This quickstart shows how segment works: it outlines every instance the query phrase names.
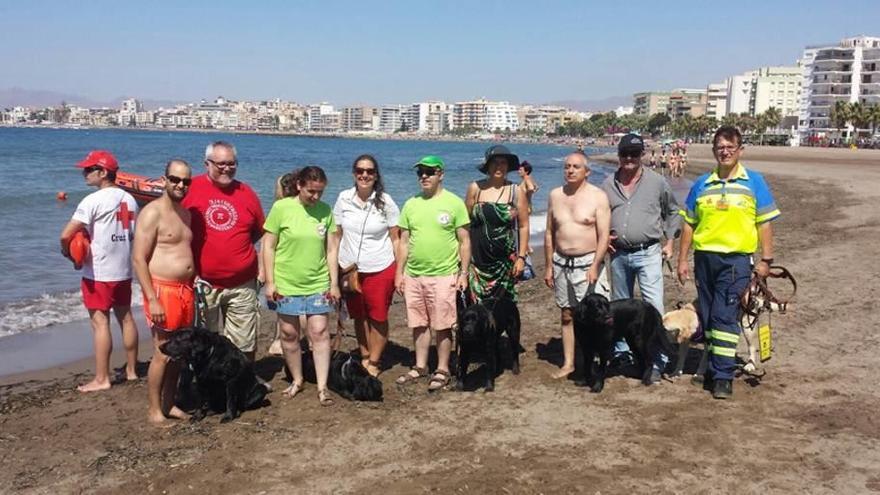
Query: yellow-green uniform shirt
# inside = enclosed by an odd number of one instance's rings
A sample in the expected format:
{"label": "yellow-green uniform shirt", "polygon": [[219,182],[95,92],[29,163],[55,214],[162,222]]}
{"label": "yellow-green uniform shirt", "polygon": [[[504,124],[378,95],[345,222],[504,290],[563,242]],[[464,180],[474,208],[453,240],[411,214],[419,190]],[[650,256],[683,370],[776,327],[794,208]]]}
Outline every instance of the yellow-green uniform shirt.
{"label": "yellow-green uniform shirt", "polygon": [[694,227],[693,245],[695,251],[703,251],[726,254],[731,253],[753,253],[757,250],[758,240],[758,225],[776,219],[780,214],[768,185],[761,174],[738,164],[728,180],[720,179],[716,170],[699,177],[694,183],[685,202],[685,209],[680,212],[686,222]]}

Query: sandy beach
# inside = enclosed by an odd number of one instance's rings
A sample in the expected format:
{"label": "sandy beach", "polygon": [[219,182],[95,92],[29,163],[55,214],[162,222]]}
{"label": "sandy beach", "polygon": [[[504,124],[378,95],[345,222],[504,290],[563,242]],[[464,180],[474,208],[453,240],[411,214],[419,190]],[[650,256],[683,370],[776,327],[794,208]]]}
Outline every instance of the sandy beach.
{"label": "sandy beach", "polygon": [[[591,394],[571,380],[557,382],[549,377],[561,361],[557,308],[539,277],[520,286],[523,337],[522,374],[513,377],[508,370],[497,380],[495,393],[446,391],[429,397],[425,384],[400,388],[392,382],[410,363],[411,340],[399,301],[391,308],[392,340],[385,357],[385,402],[374,404],[348,402],[338,398],[331,409],[319,407],[313,383],[294,399],[281,398],[284,380],[280,359],[264,356],[274,329],[274,315],[264,318],[258,350],[258,371],[275,386],[270,405],[222,426],[215,415],[199,423],[179,422],[164,430],[146,425],[146,379],[85,396],[73,389],[90,374],[91,359],[51,369],[0,378],[0,491],[14,493],[344,493],[370,491],[380,493],[456,492],[461,493],[759,493],[880,493],[880,420],[875,412],[880,401],[875,307],[880,249],[880,222],[875,208],[880,197],[880,151],[833,149],[748,147],[742,162],[766,174],[783,214],[775,224],[776,262],[790,269],[799,282],[798,296],[785,315],[773,314],[775,351],[761,382],[736,380],[733,401],[716,401],[687,377],[648,388],[628,377],[610,378],[602,395]],[[689,150],[691,176],[714,165],[708,145],[693,145]],[[667,303],[695,297],[694,285],[679,287],[666,272]],[[482,373],[472,366],[470,383]],[[356,346],[352,339],[344,340],[346,350]]]}

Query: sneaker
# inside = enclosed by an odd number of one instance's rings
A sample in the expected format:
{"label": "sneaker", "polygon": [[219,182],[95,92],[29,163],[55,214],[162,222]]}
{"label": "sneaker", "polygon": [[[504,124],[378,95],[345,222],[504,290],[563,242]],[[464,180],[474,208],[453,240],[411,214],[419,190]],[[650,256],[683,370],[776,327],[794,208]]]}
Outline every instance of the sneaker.
{"label": "sneaker", "polygon": [[720,379],[715,381],[712,394],[714,399],[727,399],[732,398],[732,380],[722,380]]}
{"label": "sneaker", "polygon": [[661,381],[662,376],[660,370],[656,369],[653,369],[650,377],[650,381],[649,385],[652,385],[659,384]]}

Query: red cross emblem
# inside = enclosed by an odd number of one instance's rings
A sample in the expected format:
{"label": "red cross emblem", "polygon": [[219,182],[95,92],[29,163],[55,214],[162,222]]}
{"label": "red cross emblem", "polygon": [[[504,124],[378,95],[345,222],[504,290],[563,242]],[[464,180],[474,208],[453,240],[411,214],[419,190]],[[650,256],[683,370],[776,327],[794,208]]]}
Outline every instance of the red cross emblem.
{"label": "red cross emblem", "polygon": [[124,230],[130,230],[131,226],[131,221],[135,220],[136,213],[129,210],[126,202],[122,202],[115,216],[118,221],[122,223]]}

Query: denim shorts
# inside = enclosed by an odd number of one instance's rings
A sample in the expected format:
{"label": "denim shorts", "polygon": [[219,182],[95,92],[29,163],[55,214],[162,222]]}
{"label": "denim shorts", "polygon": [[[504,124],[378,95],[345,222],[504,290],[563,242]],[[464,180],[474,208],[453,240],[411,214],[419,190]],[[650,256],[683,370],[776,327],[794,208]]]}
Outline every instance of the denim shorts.
{"label": "denim shorts", "polygon": [[280,314],[292,316],[305,315],[317,315],[330,313],[332,309],[329,299],[326,293],[319,293],[317,294],[302,296],[285,296],[275,301],[267,301],[268,308],[275,311]]}

